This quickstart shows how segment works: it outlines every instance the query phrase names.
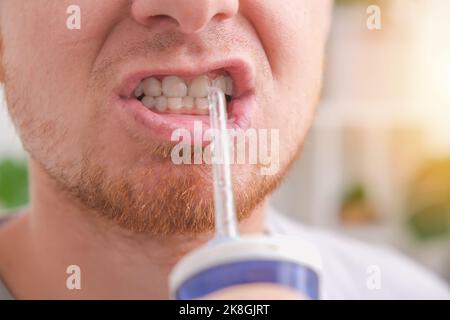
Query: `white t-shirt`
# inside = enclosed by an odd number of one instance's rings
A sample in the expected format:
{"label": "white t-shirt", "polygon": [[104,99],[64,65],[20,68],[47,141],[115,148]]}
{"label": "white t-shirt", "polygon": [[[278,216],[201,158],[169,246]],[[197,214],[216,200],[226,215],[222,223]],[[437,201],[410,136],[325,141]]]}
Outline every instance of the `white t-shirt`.
{"label": "white t-shirt", "polygon": [[[439,279],[424,268],[405,258],[389,249],[370,246],[357,241],[346,238],[340,235],[318,230],[298,224],[271,209],[268,214],[266,224],[267,231],[272,234],[281,234],[299,237],[315,246],[321,254],[323,265],[323,280],[324,298],[330,299],[450,299],[450,288],[444,281]],[[0,300],[14,299],[0,279]]]}
{"label": "white t-shirt", "polygon": [[391,249],[373,246],[327,231],[323,231],[304,226],[291,220],[272,209],[268,215],[266,227],[269,232],[274,234],[295,235],[309,242],[319,250],[323,265],[323,285],[324,295],[326,299],[450,299],[450,286],[426,269]]}

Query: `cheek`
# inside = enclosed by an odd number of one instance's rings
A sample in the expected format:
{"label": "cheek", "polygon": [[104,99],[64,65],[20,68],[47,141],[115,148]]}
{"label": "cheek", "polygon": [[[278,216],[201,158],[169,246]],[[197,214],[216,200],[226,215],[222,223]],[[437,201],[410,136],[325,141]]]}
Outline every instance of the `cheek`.
{"label": "cheek", "polygon": [[283,159],[288,159],[304,138],[311,124],[321,87],[322,67],[328,24],[330,5],[328,1],[293,0],[284,2],[280,7],[280,1],[246,1],[244,8],[247,13],[247,18],[251,20],[262,43],[270,65],[274,82],[273,91],[266,90],[273,95],[269,100],[264,117],[267,123],[280,129],[280,151]]}
{"label": "cheek", "polygon": [[[62,0],[55,1],[41,0],[26,1],[20,0],[3,2],[4,15],[2,15],[1,28],[4,47],[3,62],[6,67],[8,98],[14,119],[24,137],[24,144],[38,134],[44,135],[49,139],[39,139],[41,144],[58,148],[56,152],[61,150],[66,145],[73,145],[86,123],[86,114],[92,111],[86,101],[86,84],[89,78],[92,66],[110,27],[126,1],[100,1],[82,0],[76,1],[81,10],[81,30],[71,30],[66,27],[66,22],[69,16],[67,9],[74,1]],[[64,136],[67,140],[58,145],[53,141]],[[46,146],[29,147],[33,149],[46,148]]]}
{"label": "cheek", "polygon": [[327,32],[330,12],[330,2],[327,0],[315,1],[317,0],[288,0],[284,1],[282,6],[278,0],[257,1],[244,0],[241,4],[242,11],[246,18],[251,21],[260,40],[263,46],[271,67],[272,72],[277,79],[281,81],[287,81],[302,75],[301,70],[321,58]]}

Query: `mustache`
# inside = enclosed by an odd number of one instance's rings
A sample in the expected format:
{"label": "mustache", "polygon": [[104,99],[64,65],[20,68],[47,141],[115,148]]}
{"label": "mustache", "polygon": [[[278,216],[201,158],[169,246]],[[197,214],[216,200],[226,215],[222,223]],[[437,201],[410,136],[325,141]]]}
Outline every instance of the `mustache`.
{"label": "mustache", "polygon": [[177,30],[168,30],[157,32],[146,33],[137,40],[125,40],[120,42],[113,54],[105,58],[93,68],[92,72],[95,78],[100,78],[111,71],[120,64],[138,58],[158,60],[159,57],[167,59],[167,56],[173,57],[182,56],[197,58],[208,55],[213,55],[222,52],[231,52],[231,46],[240,50],[249,45],[246,41],[238,37],[236,31],[219,26],[211,27],[200,35],[186,35]]}
{"label": "mustache", "polygon": [[207,57],[224,55],[226,57],[232,52],[237,51],[241,52],[249,48],[249,44],[243,36],[239,37],[243,30],[233,33],[230,28],[218,27],[213,27],[199,35],[186,35],[177,30],[168,30],[157,32],[152,32],[140,33],[132,38],[120,41],[115,48],[104,57],[92,66],[91,73],[87,82],[87,85],[94,100],[100,95],[100,92],[106,92],[119,85],[117,77],[122,67],[134,60],[145,61],[149,61],[156,66],[183,58],[183,63],[200,63]]}

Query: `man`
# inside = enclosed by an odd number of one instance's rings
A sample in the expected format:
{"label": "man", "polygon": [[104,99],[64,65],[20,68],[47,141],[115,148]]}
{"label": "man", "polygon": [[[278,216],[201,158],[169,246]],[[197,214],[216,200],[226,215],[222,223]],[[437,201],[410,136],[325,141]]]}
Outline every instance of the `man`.
{"label": "man", "polygon": [[[67,11],[73,1],[53,0],[1,0],[2,77],[5,87],[9,112],[30,158],[31,205],[2,225],[0,233],[0,270],[5,298],[118,298],[163,299],[169,297],[167,280],[170,270],[180,258],[211,238],[214,222],[211,167],[205,164],[175,165],[170,155],[173,147],[171,132],[183,126],[191,133],[194,120],[204,121],[205,84],[221,78],[231,102],[228,108],[231,126],[247,129],[279,129],[279,171],[273,175],[261,175],[259,165],[243,164],[233,166],[234,194],[242,233],[274,233],[297,234],[316,244],[323,257],[325,295],[330,298],[449,298],[448,289],[429,273],[394,255],[340,238],[300,227],[269,211],[267,205],[268,197],[285,174],[301,148],[312,119],[320,91],[325,42],[330,21],[331,0],[256,1],[252,0],[128,0],[102,1],[78,0],[80,28],[69,28]],[[302,298],[288,288],[256,284],[231,288],[213,294],[211,298]],[[79,265],[81,288],[70,290],[66,284],[68,266]],[[373,265],[380,267],[381,288],[368,286],[368,268]]]}

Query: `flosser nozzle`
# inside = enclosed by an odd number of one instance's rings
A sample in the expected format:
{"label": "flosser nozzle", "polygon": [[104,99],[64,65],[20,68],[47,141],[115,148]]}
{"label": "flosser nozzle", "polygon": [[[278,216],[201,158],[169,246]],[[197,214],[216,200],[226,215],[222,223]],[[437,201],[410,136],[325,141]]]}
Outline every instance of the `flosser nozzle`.
{"label": "flosser nozzle", "polygon": [[237,221],[233,193],[230,163],[230,144],[227,126],[227,120],[226,99],[223,91],[219,88],[211,87],[208,96],[210,116],[210,123],[213,134],[212,147],[211,149],[214,185],[215,219],[215,224],[216,240],[221,240],[225,238],[233,238],[238,237]]}

